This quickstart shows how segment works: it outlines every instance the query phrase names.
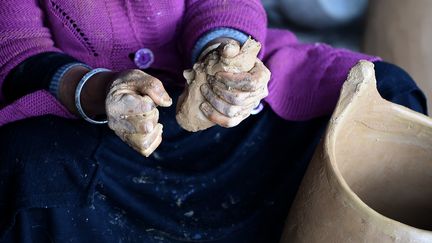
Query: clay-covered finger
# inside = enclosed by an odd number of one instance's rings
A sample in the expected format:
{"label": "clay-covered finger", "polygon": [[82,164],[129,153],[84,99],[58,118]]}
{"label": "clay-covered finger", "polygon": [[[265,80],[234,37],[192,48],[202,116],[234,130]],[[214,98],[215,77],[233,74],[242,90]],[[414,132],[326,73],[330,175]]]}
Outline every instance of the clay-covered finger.
{"label": "clay-covered finger", "polygon": [[261,60],[257,59],[256,60],[255,66],[248,72],[252,74],[255,79],[262,83],[265,83],[266,86],[269,81],[271,76],[271,72],[270,71],[264,64]]}
{"label": "clay-covered finger", "polygon": [[250,91],[248,92],[255,91],[261,89],[267,85],[270,78],[270,73],[268,69],[263,65],[261,61],[257,60],[255,67],[248,72],[235,73],[229,72],[220,72],[216,73],[216,80],[225,84],[228,89],[235,89],[243,91]]}
{"label": "clay-covered finger", "polygon": [[227,58],[232,58],[236,56],[240,53],[240,45],[238,41],[234,40],[230,39],[232,40],[227,41],[227,43],[226,43],[220,47],[220,51],[219,52],[222,57]]}
{"label": "clay-covered finger", "polygon": [[129,123],[131,128],[126,132],[131,133],[151,133],[154,129],[158,122],[159,116],[159,112],[157,108],[154,108],[152,111],[145,114],[137,115],[133,115],[124,117],[125,120]]}
{"label": "clay-covered finger", "polygon": [[142,154],[147,157],[158,147],[161,142],[162,128],[164,127],[160,124],[157,124],[152,132],[148,134],[133,133],[131,134],[124,134],[123,138],[129,145]]}
{"label": "clay-covered finger", "polygon": [[112,97],[107,98],[106,105],[108,115],[115,116],[127,115],[144,114],[149,112],[155,108],[156,106],[153,101],[149,96],[142,96],[138,94],[130,93],[126,93],[120,94],[114,92]]}
{"label": "clay-covered finger", "polygon": [[107,99],[106,106],[108,120],[108,124],[111,129],[117,132],[121,131],[129,133],[139,132],[143,133],[145,129],[150,130],[151,126],[146,123],[140,123],[143,122],[153,121],[158,118],[158,112],[152,99],[148,96],[141,96],[137,94],[129,94],[122,94],[120,98],[112,97],[109,99]]}
{"label": "clay-covered finger", "polygon": [[218,96],[211,90],[207,84],[203,84],[201,87],[201,92],[202,94],[211,105],[218,111],[222,114],[231,118],[234,117],[238,116],[245,108],[246,107],[233,105],[229,103],[222,99]]}
{"label": "clay-covered finger", "polygon": [[155,127],[151,133],[144,134],[138,133],[128,133],[124,134],[124,138],[126,142],[135,148],[139,150],[144,150],[149,148],[154,142],[158,136],[162,134],[162,126],[159,122]]}
{"label": "clay-covered finger", "polygon": [[171,98],[166,91],[161,81],[154,77],[144,73],[145,76],[142,79],[142,81],[138,82],[138,90],[142,95],[146,95],[150,96],[155,103],[160,106],[167,107],[171,105],[172,104],[172,100]]}
{"label": "clay-covered finger", "polygon": [[228,89],[225,85],[218,81],[214,81],[211,85],[213,92],[218,96],[227,102],[233,105],[242,106],[246,106],[256,102],[257,99],[260,100],[268,95],[268,92],[267,87],[264,87],[255,91],[250,92],[246,91],[242,91],[234,89]]}
{"label": "clay-covered finger", "polygon": [[161,143],[162,141],[162,135],[158,135],[160,136],[157,136],[153,143],[146,149],[141,152],[141,154],[142,154],[147,157],[154,152]]}
{"label": "clay-covered finger", "polygon": [[223,83],[227,88],[228,89],[235,89],[243,91],[253,91],[257,88],[255,86],[256,84],[252,80],[252,78],[250,74],[246,72],[239,73],[223,72],[217,72],[215,76],[217,82]]}
{"label": "clay-covered finger", "polygon": [[223,127],[227,127],[227,128],[236,126],[237,125],[249,115],[250,114],[243,114],[239,116],[231,118],[224,115],[217,111],[210,103],[206,102],[205,102],[200,105],[200,109],[207,118],[209,120]]}
{"label": "clay-covered finger", "polygon": [[118,97],[124,94],[133,94],[143,96],[147,95],[151,97],[154,102],[158,105],[163,106],[169,106],[172,104],[172,100],[164,88],[161,81],[154,77],[138,69],[128,70],[120,73],[116,79],[113,83],[108,94],[108,98],[113,97]]}
{"label": "clay-covered finger", "polygon": [[229,56],[225,57],[224,55],[221,55],[221,61],[226,64],[232,67],[236,67],[237,70],[242,71],[247,71],[253,68],[255,64],[255,60],[257,59],[257,56],[261,47],[260,43],[256,42],[251,42],[249,39],[241,48],[238,54],[234,56]]}

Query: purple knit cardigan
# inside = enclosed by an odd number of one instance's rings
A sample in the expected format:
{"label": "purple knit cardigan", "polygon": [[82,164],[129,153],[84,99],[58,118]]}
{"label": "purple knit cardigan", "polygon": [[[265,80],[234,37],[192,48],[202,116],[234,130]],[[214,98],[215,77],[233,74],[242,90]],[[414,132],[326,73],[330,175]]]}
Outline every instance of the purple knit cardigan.
{"label": "purple knit cardigan", "polygon": [[[335,49],[323,44],[300,44],[290,31],[266,29],[266,14],[259,0],[173,0],[167,1],[145,0],[141,1],[99,0],[90,1],[52,0],[4,0],[0,9],[0,88],[7,74],[22,61],[38,53],[52,51],[63,52],[93,67],[103,67],[115,70],[137,68],[129,55],[141,48],[149,48],[154,54],[155,59],[151,67],[179,77],[183,69],[188,67],[193,47],[200,36],[217,27],[227,27],[236,29],[249,34],[264,45],[259,55],[273,74],[269,86],[269,95],[265,100],[278,115],[288,120],[304,120],[331,113],[336,103],[341,86],[347,75],[350,68],[360,59],[375,61],[377,58],[340,49]],[[45,90],[41,90],[22,97],[11,104],[5,105],[0,109],[0,125],[30,117],[51,114],[69,118],[73,117],[58,101]],[[180,77],[178,82],[185,82]]]}

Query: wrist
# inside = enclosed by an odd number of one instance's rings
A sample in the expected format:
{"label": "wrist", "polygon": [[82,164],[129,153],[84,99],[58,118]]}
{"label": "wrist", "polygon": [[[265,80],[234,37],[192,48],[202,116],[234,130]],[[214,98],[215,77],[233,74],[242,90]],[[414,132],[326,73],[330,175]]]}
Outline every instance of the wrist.
{"label": "wrist", "polygon": [[80,66],[78,66],[71,69],[65,73],[59,82],[58,91],[58,98],[63,105],[72,113],[76,115],[79,114],[76,108],[74,98],[75,90],[79,81],[90,69]]}
{"label": "wrist", "polygon": [[84,111],[89,117],[94,117],[106,114],[105,103],[108,91],[112,84],[114,80],[115,72],[107,71],[103,71],[105,72],[100,72],[92,76],[85,84],[81,92],[81,104]]}
{"label": "wrist", "polygon": [[[102,72],[96,74],[89,79],[84,86],[81,92],[80,99],[81,97],[81,105],[85,113],[90,117],[92,117],[105,114],[105,108],[106,90],[108,90],[113,80],[114,72]],[[80,81],[90,70],[81,66],[73,68],[64,75],[60,82],[59,89],[59,100],[70,112],[78,116],[80,116],[77,110],[75,102],[75,94],[77,86]]]}

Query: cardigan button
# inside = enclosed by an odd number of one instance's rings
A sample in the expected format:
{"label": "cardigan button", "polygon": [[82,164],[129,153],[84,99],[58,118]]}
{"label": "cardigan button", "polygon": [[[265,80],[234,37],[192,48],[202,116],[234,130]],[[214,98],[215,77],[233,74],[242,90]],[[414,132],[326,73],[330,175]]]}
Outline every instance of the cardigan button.
{"label": "cardigan button", "polygon": [[251,115],[255,115],[262,111],[264,107],[263,103],[261,101],[258,106],[253,109],[250,113]]}
{"label": "cardigan button", "polygon": [[143,69],[149,68],[154,61],[154,55],[152,51],[150,49],[146,48],[142,48],[135,52],[134,61],[135,64],[138,68]]}

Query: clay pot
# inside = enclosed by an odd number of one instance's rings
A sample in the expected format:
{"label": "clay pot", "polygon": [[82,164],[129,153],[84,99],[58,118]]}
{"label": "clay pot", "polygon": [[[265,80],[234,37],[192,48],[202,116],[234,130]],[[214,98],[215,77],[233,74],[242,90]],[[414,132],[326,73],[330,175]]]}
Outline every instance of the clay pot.
{"label": "clay pot", "polygon": [[377,91],[373,63],[362,61],[352,69],[344,86],[336,109],[329,123],[326,133],[313,158],[291,209],[281,241],[282,242],[432,242],[432,208],[432,120],[428,117],[382,99]]}

